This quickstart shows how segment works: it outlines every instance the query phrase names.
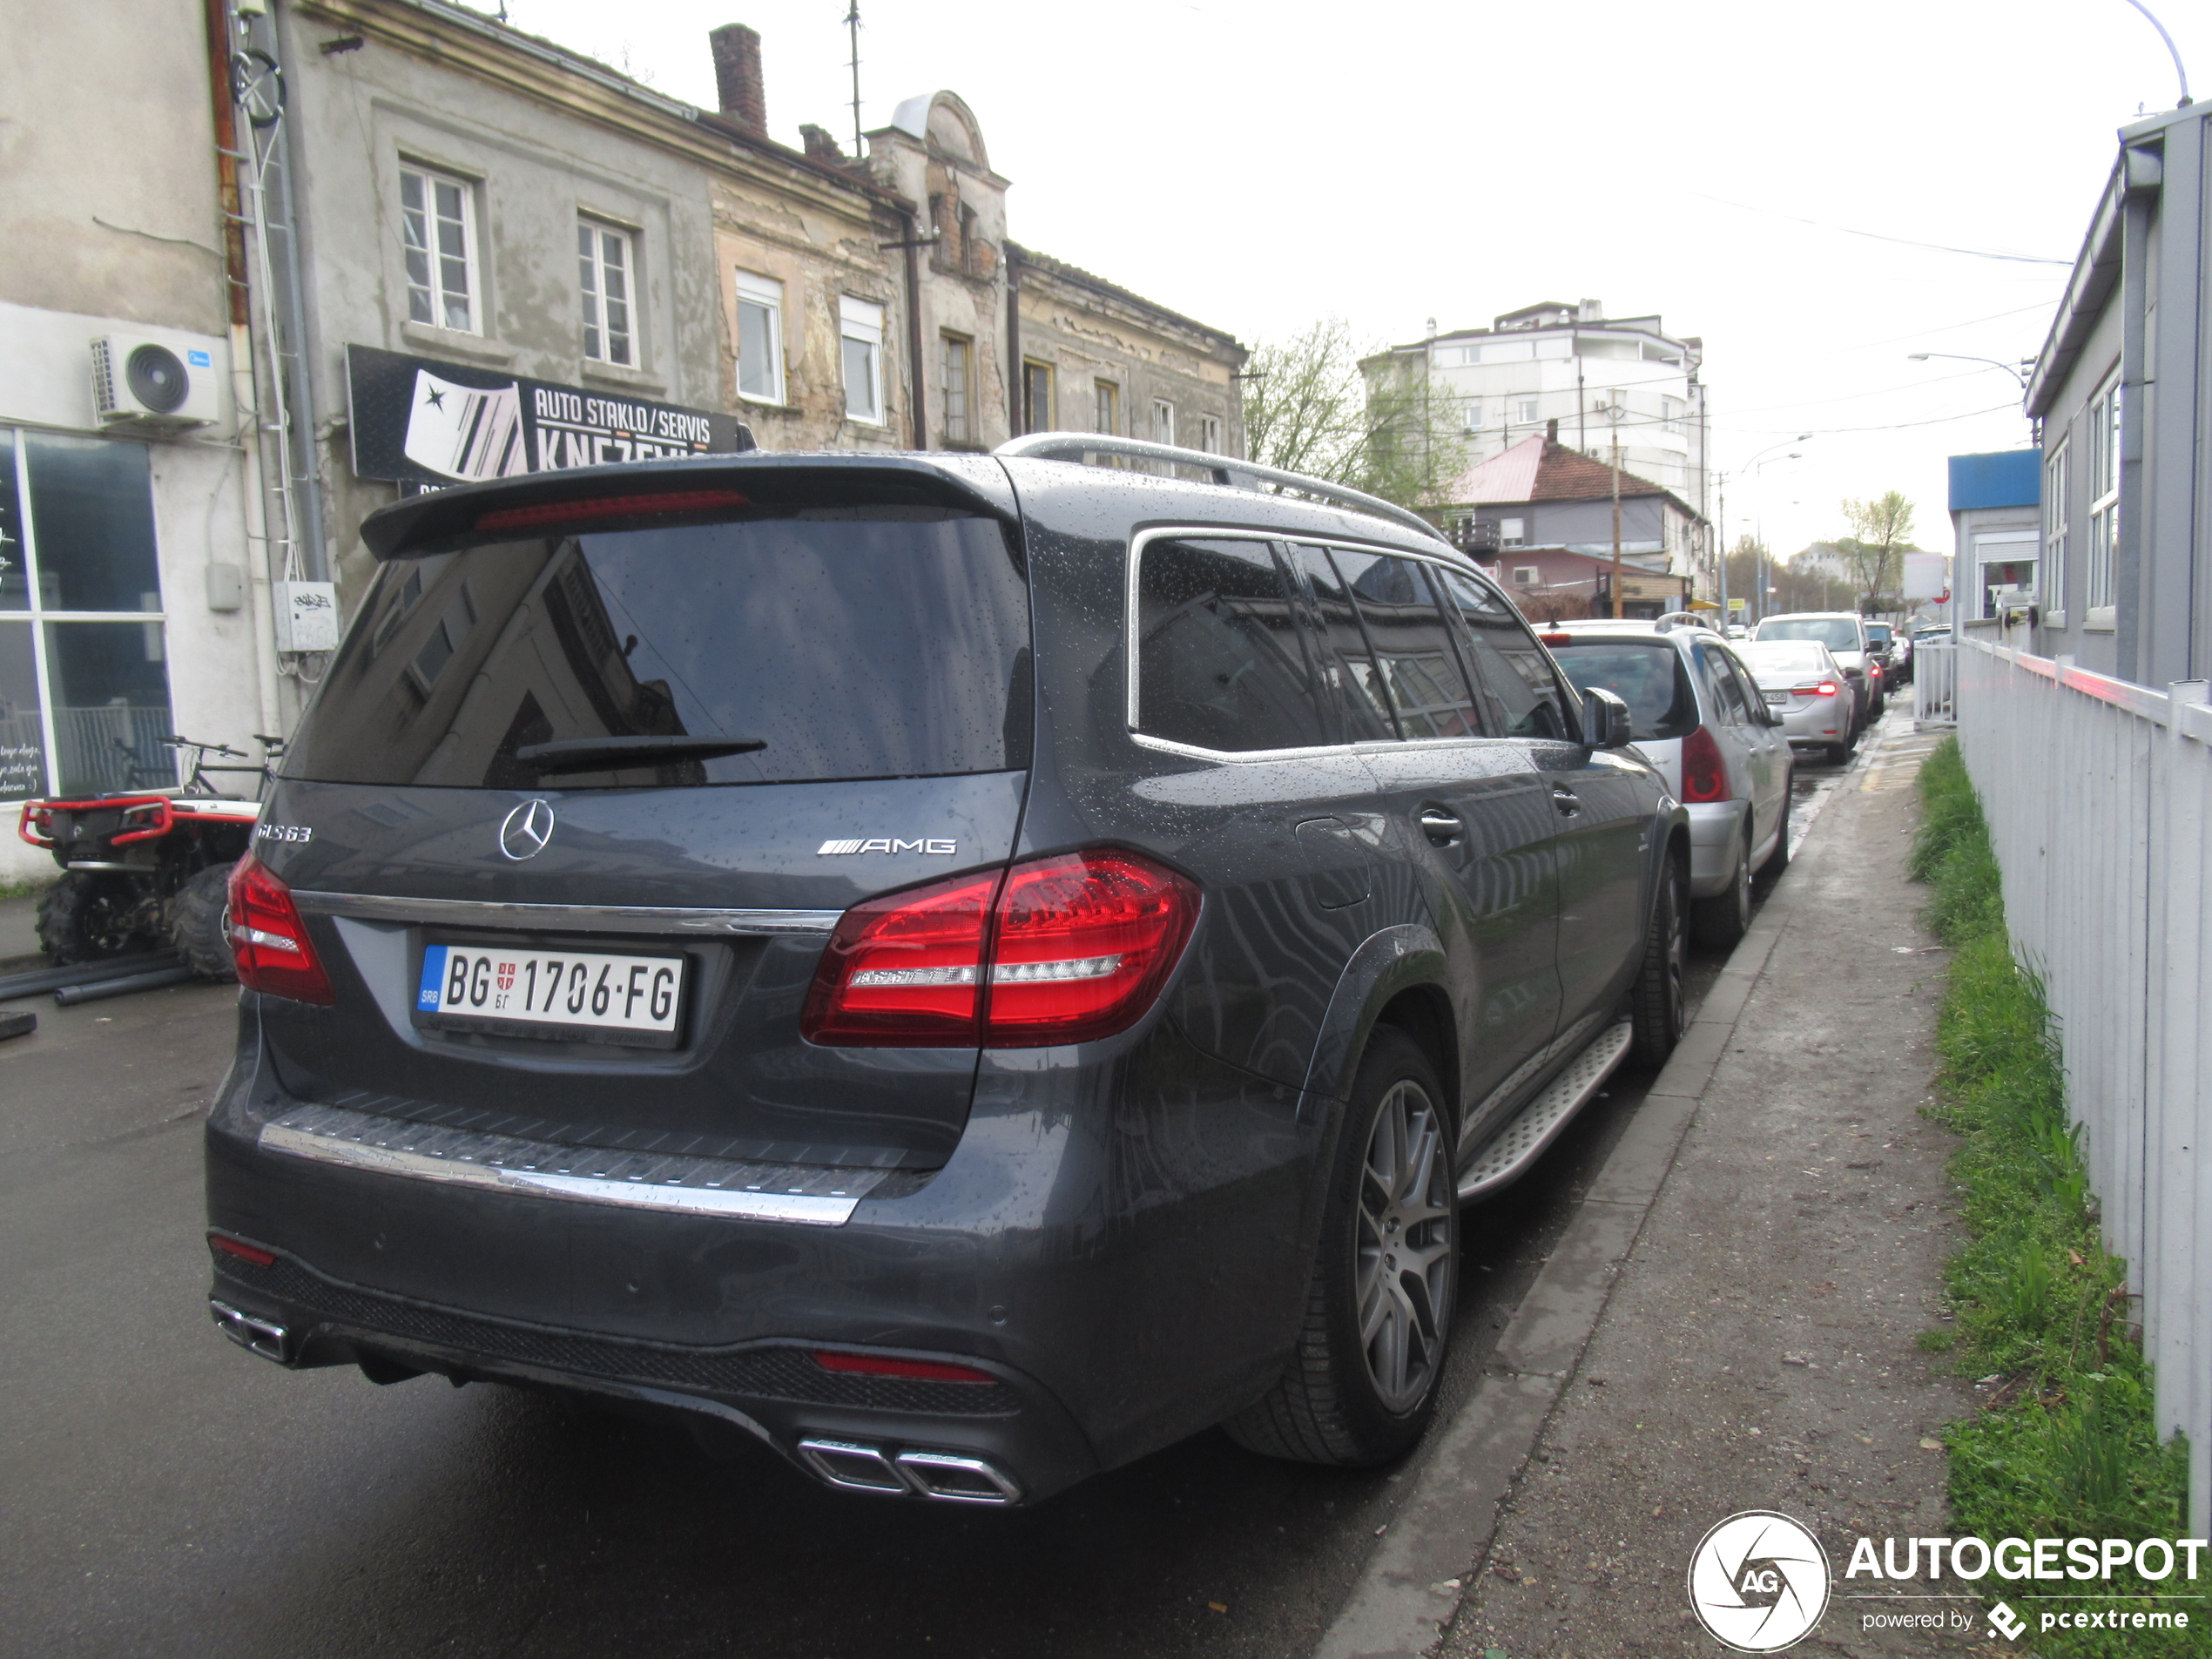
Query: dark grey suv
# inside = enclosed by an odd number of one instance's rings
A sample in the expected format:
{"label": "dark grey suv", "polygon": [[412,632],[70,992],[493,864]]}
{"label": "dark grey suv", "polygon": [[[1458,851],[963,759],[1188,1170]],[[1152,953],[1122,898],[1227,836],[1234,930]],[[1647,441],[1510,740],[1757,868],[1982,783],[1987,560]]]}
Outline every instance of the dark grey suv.
{"label": "dark grey suv", "polygon": [[1062,437],[1022,440],[993,456],[748,455],[517,478],[421,496],[376,513],[364,532],[383,564],[297,734],[230,898],[243,991],[238,1052],[206,1130],[213,1317],[234,1340],[289,1367],[351,1364],[382,1384],[424,1373],[585,1390],[764,1442],[834,1486],[960,1501],[1030,1501],[1216,1423],[1262,1453],[1344,1465],[1392,1458],[1423,1431],[1451,1332],[1461,1206],[1519,1173],[1624,1056],[1662,1059],[1680,1033],[1686,815],[1631,749],[1618,699],[1575,697],[1498,590],[1415,518],[1348,492],[1145,446]]}

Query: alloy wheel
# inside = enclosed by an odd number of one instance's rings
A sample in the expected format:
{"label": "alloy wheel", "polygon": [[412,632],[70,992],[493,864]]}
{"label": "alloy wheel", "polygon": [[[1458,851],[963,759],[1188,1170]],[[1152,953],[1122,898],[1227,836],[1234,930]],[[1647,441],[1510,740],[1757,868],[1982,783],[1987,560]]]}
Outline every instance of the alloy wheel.
{"label": "alloy wheel", "polygon": [[1372,1125],[1361,1177],[1355,1233],[1357,1302],[1360,1343],[1371,1382],[1385,1407],[1398,1413],[1413,1409],[1431,1384],[1444,1347],[1453,1298],[1451,1169],[1443,1147],[1441,1117],[1425,1090],[1412,1080],[1400,1080],[1385,1096]]}
{"label": "alloy wheel", "polygon": [[1669,878],[1674,901],[1668,907],[1668,935],[1664,945],[1667,979],[1668,1017],[1674,1037],[1678,1041],[1687,1029],[1686,985],[1689,930],[1685,885],[1678,873]]}

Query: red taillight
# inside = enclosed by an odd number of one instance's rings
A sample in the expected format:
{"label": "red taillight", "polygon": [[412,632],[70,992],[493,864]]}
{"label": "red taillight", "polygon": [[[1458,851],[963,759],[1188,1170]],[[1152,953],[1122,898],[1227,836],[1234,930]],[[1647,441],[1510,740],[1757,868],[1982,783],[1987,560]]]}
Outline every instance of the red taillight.
{"label": "red taillight", "polygon": [[126,806],[123,813],[124,830],[112,837],[112,844],[118,846],[160,837],[169,833],[174,822],[172,808],[166,798]]}
{"label": "red taillight", "polygon": [[35,846],[50,849],[54,846],[51,809],[43,802],[30,801],[24,804],[19,818],[18,833],[21,839]]}
{"label": "red taillight", "polygon": [[273,1253],[215,1232],[207,1233],[208,1243],[214,1251],[235,1257],[256,1267],[266,1268],[275,1264],[277,1258]]}
{"label": "red taillight", "polygon": [[1094,1039],[1125,1029],[1151,1005],[1187,941],[1199,906],[1198,890],[1185,879],[1135,853],[1103,849],[1033,860],[1001,873],[960,878],[865,901],[842,917],[822,958],[800,1024],[806,1040],[830,1046],[1033,1048]]}
{"label": "red taillight", "polygon": [[1839,689],[1836,683],[1824,681],[1815,685],[1795,688],[1795,695],[1804,696],[1834,697],[1838,694]]}
{"label": "red taillight", "polygon": [[997,907],[988,988],[985,1044],[993,1048],[1043,1046],[1109,1035],[1131,1025],[1156,997],[1187,941],[1198,908],[1198,890],[1182,877],[1134,854],[1109,849],[1036,860],[1010,870]]}
{"label": "red taillight", "polygon": [[1725,765],[1717,744],[1709,730],[1702,725],[1694,729],[1683,740],[1682,750],[1682,795],[1684,801],[1708,802],[1725,800],[1730,797]]}
{"label": "red taillight", "polygon": [[479,516],[475,527],[480,531],[505,531],[547,529],[590,521],[720,510],[749,506],[749,497],[728,489],[633,494],[497,509]]}
{"label": "red taillight", "polygon": [[998,1380],[990,1374],[972,1367],[948,1363],[866,1354],[816,1351],[811,1357],[819,1367],[829,1372],[952,1383],[989,1384]]}
{"label": "red taillight", "polygon": [[250,853],[234,867],[228,885],[228,926],[239,980],[247,988],[320,1006],[334,1004],[335,995],[314,951],[288,887]]}
{"label": "red taillight", "polygon": [[1548,647],[1571,644],[1573,637],[1571,634],[1563,631],[1541,633],[1537,637]]}

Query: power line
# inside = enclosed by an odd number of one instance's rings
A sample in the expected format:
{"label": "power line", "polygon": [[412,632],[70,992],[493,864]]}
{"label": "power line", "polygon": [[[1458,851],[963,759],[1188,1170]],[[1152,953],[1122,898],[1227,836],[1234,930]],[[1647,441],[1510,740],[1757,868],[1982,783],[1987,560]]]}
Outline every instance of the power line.
{"label": "power line", "polygon": [[1930,251],[1936,251],[2005,262],[2055,266],[2070,268],[2076,261],[1931,243],[1860,230],[1783,212],[1777,210],[1737,202],[1695,191],[1684,192],[1730,208],[1856,237]]}

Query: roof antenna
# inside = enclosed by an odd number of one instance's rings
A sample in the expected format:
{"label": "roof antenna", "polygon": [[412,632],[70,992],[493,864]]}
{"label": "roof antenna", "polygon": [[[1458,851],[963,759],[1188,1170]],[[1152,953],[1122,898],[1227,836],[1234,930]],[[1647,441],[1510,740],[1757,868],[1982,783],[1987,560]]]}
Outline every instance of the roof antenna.
{"label": "roof antenna", "polygon": [[2166,28],[2141,0],[2126,1],[2148,19],[2159,34],[2173,61],[2180,84],[2180,96],[2177,108],[2188,108],[2192,102],[2188,91],[2185,71],[2179,52]]}
{"label": "roof antenna", "polygon": [[861,105],[859,71],[858,36],[860,22],[858,0],[851,0],[850,9],[844,21],[848,29],[852,55],[849,66],[852,71],[853,91],[852,105],[854,126],[854,155],[857,162],[864,158],[861,126]]}

